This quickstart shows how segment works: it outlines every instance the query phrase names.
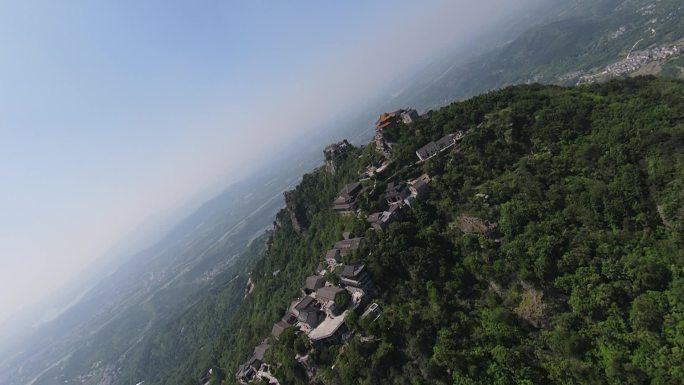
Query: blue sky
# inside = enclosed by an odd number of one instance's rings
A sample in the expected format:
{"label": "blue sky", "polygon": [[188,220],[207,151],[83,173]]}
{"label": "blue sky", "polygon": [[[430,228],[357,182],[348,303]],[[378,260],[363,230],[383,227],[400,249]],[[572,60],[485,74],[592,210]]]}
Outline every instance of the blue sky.
{"label": "blue sky", "polygon": [[484,0],[475,5],[465,1],[430,0],[426,1],[385,0],[367,1],[186,1],[168,0],[66,1],[0,1],[0,241],[0,291],[23,294],[0,297],[0,321],[14,311],[61,286],[148,216],[182,205],[206,188],[247,170],[239,167],[254,160],[258,151],[269,149],[293,135],[304,135],[333,112],[358,108],[398,77],[480,29],[507,12],[505,0]]}

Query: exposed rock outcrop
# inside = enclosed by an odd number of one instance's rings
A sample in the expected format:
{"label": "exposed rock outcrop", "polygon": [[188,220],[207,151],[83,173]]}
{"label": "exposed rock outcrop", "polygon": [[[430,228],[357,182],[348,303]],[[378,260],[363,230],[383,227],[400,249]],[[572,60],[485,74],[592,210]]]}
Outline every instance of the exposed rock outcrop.
{"label": "exposed rock outcrop", "polygon": [[298,234],[308,227],[308,223],[305,212],[303,207],[296,203],[294,199],[294,195],[292,191],[289,191],[284,193],[286,205],[285,211],[286,210],[290,218],[291,223],[294,229]]}
{"label": "exposed rock outcrop", "polygon": [[472,216],[462,215],[454,225],[465,234],[478,234],[490,237],[494,237],[496,234],[497,224]]}
{"label": "exposed rock outcrop", "polygon": [[331,174],[335,175],[340,164],[341,156],[346,153],[354,147],[345,139],[343,141],[333,144],[327,146],[324,151],[325,159],[325,165],[326,171]]}
{"label": "exposed rock outcrop", "polygon": [[248,279],[245,289],[245,298],[251,294],[254,290],[255,287],[252,278],[251,274],[250,272]]}
{"label": "exposed rock outcrop", "polygon": [[529,285],[523,283],[523,292],[521,296],[521,301],[515,310],[516,314],[534,328],[544,328],[548,322],[546,311],[546,306],[542,299],[543,297],[543,293]]}

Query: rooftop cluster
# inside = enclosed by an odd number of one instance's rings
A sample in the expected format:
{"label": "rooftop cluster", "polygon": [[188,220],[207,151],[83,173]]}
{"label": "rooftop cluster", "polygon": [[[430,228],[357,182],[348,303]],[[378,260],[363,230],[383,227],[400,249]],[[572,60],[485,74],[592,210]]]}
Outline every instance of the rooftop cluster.
{"label": "rooftop cluster", "polygon": [[367,216],[366,220],[375,231],[384,231],[392,223],[401,217],[401,212],[407,207],[409,207],[414,200],[424,198],[429,192],[429,184],[431,179],[426,173],[419,177],[408,181],[405,183],[396,183],[390,182],[387,186],[385,197],[388,206],[387,210],[373,213]]}
{"label": "rooftop cluster", "polygon": [[[291,328],[307,336],[314,349],[344,340],[350,337],[344,322],[348,314],[367,301],[372,294],[373,284],[365,265],[360,263],[343,263],[343,258],[362,248],[365,238],[353,236],[346,231],[339,240],[325,254],[315,274],[306,277],[301,288],[301,295],[291,303],[283,317],[272,325],[271,335],[256,347],[251,358],[240,366],[236,374],[237,379],[244,384],[257,380],[279,384],[270,372],[270,366],[264,362],[264,354],[285,331]],[[388,182],[383,196],[387,206],[386,210],[369,214],[365,219],[372,229],[380,232],[386,230],[389,225],[401,217],[402,211],[410,207],[413,201],[424,198],[429,193],[430,175],[424,174],[414,179]],[[383,131],[402,123],[410,124],[419,117],[416,110],[402,110],[382,114],[376,124],[375,146],[386,158],[383,168],[389,165],[391,145],[384,136]],[[332,204],[333,211],[342,215],[360,215],[357,198],[368,189],[361,184],[372,173],[365,173],[360,180],[349,183],[340,190]],[[466,130],[459,130],[421,148],[417,152],[420,161],[424,161],[453,146],[466,135]],[[349,146],[347,141],[326,147],[326,166],[332,173],[330,161]],[[378,303],[372,303],[361,316],[377,318],[382,313]],[[307,372],[313,371],[307,363]]]}
{"label": "rooftop cluster", "polygon": [[[323,268],[318,269],[317,273],[306,278],[301,289],[302,295],[291,303],[283,317],[273,324],[270,337],[266,338],[255,350],[251,358],[239,366],[236,377],[243,384],[257,380],[261,380],[278,385],[278,380],[274,378],[270,372],[270,366],[264,362],[264,354],[271,346],[271,339],[278,339],[286,329],[295,328],[298,333],[303,333],[309,338],[311,345],[315,348],[338,342],[342,339],[346,330],[344,322],[348,314],[362,304],[370,297],[372,282],[364,264],[341,264],[340,257],[357,250],[361,247],[363,238],[352,238],[350,233],[343,233],[343,239],[337,242],[332,249],[325,254]],[[325,278],[327,273],[332,273],[340,279],[336,285]],[[376,309],[371,312],[377,317],[379,313]]]}
{"label": "rooftop cluster", "polygon": [[358,182],[354,182],[343,187],[343,188],[335,199],[333,205],[333,210],[341,214],[352,214],[356,211],[357,207],[356,200],[357,196],[361,193],[362,189],[362,185]]}

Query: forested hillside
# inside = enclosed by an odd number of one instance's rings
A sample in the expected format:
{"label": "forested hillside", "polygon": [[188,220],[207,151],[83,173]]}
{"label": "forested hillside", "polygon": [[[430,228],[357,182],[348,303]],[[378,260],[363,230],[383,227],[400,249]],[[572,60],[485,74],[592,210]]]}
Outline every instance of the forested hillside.
{"label": "forested hillside", "polygon": [[[203,364],[214,367],[212,381],[233,383],[236,367],[268,333],[326,251],[345,230],[367,238],[366,247],[346,259],[366,262],[379,293],[376,299],[385,312],[375,321],[360,320],[357,313],[346,321],[354,336],[347,343],[308,351],[316,370],[310,380],[294,359],[295,352],[310,349],[294,332],[281,337],[267,357],[280,383],[359,384],[512,384],[517,383],[674,384],[684,382],[684,176],[684,82],[651,78],[637,78],[569,89],[534,85],[513,87],[443,107],[411,125],[401,125],[390,134],[396,138],[391,169],[369,185],[361,200],[361,218],[336,216],[329,206],[340,186],[357,179],[362,167],[377,156],[370,145],[342,155],[336,175],[321,168],[305,176],[297,189],[288,194],[288,208],[280,212],[265,255],[252,273],[255,289],[239,307]],[[432,176],[430,198],[412,204],[412,209],[383,233],[370,230],[362,217],[381,203],[384,183],[424,174]],[[469,128],[469,134],[454,148],[422,163],[416,163],[415,149],[459,128]],[[194,383],[202,373],[197,368],[170,368],[164,383]],[[464,225],[466,219],[488,224],[493,231],[482,232]],[[293,225],[296,219],[307,223],[298,232]]]}
{"label": "forested hillside", "polygon": [[[446,57],[443,62],[426,71],[415,80],[415,84],[408,85],[396,101],[400,104],[410,104],[420,108],[441,106],[449,102],[476,95],[484,91],[521,83],[534,82],[549,84],[572,85],[589,80],[605,80],[617,75],[615,70],[607,71],[607,66],[624,60],[637,51],[677,44],[681,47],[684,36],[684,9],[679,0],[560,0],[549,10],[539,14],[532,27],[520,32],[513,31],[498,45],[490,47],[477,46],[472,49],[484,51],[465,61],[463,52]],[[620,76],[655,74],[671,77],[684,77],[681,53],[666,58],[658,59],[650,57],[627,69],[621,69]]]}

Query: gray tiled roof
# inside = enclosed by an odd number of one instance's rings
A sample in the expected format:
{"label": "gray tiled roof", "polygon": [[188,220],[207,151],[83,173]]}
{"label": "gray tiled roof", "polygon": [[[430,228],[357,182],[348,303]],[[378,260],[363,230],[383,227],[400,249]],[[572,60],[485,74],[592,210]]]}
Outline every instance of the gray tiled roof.
{"label": "gray tiled roof", "polygon": [[358,264],[360,265],[345,265],[343,270],[341,274],[342,277],[349,278],[353,278],[363,271],[364,267],[366,267],[362,264]]}
{"label": "gray tiled roof", "polygon": [[325,257],[327,259],[334,259],[338,258],[340,254],[340,250],[336,249],[332,249],[328,251],[327,250]]}
{"label": "gray tiled roof", "polygon": [[282,334],[282,332],[291,326],[289,324],[281,320],[274,324],[272,328],[272,336],[273,336],[277,338]]}
{"label": "gray tiled roof", "polygon": [[345,290],[339,287],[329,286],[328,287],[324,287],[317,290],[316,294],[316,298],[329,301],[333,301],[337,295],[345,291]]}
{"label": "gray tiled roof", "polygon": [[314,298],[310,296],[307,296],[303,298],[295,307],[296,310],[302,310],[307,308],[308,307],[314,302]]}
{"label": "gray tiled roof", "polygon": [[254,358],[262,362],[266,351],[271,347],[269,344],[263,343],[262,344],[256,347],[255,346],[254,353],[253,358]]}
{"label": "gray tiled roof", "polygon": [[348,249],[355,250],[359,248],[362,240],[363,238],[358,237],[360,238],[352,238],[339,241],[335,244],[335,249],[343,250],[344,249]]}
{"label": "gray tiled roof", "polygon": [[306,277],[305,288],[311,290],[315,290],[325,285],[325,278],[321,276],[315,275],[313,276]]}

